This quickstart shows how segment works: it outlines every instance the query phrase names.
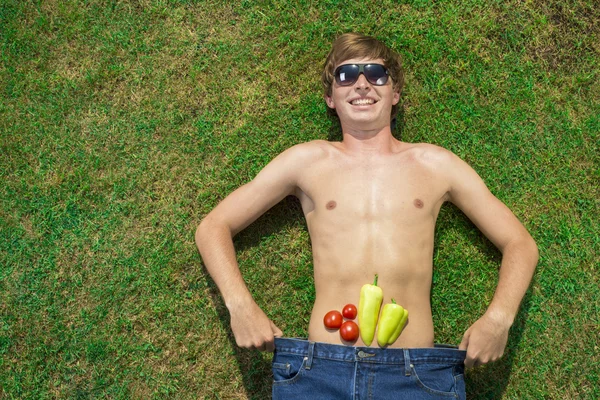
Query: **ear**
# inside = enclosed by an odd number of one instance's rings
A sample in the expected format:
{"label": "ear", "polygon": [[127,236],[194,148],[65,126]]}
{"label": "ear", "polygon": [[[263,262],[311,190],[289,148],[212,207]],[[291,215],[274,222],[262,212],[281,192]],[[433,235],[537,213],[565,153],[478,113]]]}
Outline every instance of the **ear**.
{"label": "ear", "polygon": [[393,97],[393,105],[399,104],[398,103],[400,99],[400,93],[398,92],[394,92]]}
{"label": "ear", "polygon": [[332,109],[335,109],[335,104],[332,97],[325,94],[324,97],[324,99],[328,107]]}

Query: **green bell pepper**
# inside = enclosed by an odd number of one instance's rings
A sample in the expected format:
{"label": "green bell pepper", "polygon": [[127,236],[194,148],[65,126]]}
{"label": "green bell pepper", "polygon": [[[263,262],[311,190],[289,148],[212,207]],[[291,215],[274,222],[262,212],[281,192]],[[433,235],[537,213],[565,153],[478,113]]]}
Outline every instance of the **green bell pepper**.
{"label": "green bell pepper", "polygon": [[392,303],[384,306],[377,333],[377,340],[380,347],[392,345],[400,335],[407,321],[408,315],[408,311],[396,303],[394,299],[392,299]]}
{"label": "green bell pepper", "polygon": [[383,292],[381,288],[377,286],[378,275],[376,273],[373,285],[369,284],[365,284],[361,289],[358,312],[359,330],[362,341],[368,346],[371,344],[374,338],[381,305],[383,298]]}

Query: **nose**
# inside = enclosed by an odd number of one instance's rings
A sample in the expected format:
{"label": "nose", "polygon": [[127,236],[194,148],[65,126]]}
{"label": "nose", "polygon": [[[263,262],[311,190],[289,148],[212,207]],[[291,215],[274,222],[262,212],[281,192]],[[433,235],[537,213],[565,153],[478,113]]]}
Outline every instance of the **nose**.
{"label": "nose", "polygon": [[366,78],[363,73],[360,73],[360,74],[355,84],[355,90],[360,91],[367,92],[371,89],[371,85]]}

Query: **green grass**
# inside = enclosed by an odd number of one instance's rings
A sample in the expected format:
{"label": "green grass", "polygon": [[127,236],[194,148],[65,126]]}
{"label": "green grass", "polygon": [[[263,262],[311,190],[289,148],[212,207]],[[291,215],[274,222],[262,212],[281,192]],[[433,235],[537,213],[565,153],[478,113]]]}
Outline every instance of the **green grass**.
{"label": "green grass", "polygon": [[[0,282],[0,399],[78,398],[175,398],[188,399],[269,398],[270,391],[269,355],[237,349],[229,330],[228,314],[197,253],[193,239],[196,224],[226,195],[255,176],[268,161],[286,148],[303,141],[339,137],[336,124],[327,118],[319,83],[320,70],[333,38],[344,31],[358,31],[379,37],[403,54],[407,80],[398,132],[406,142],[432,142],[456,152],[479,172],[495,195],[505,202],[529,229],[541,249],[539,267],[512,331],[504,359],[467,373],[469,399],[529,399],[600,398],[598,316],[600,310],[599,265],[600,100],[599,67],[600,11],[593,0],[407,2],[273,1],[25,1],[0,1]],[[290,198],[279,204],[234,239],[242,272],[258,303],[288,336],[305,336],[314,294],[309,237],[297,200]],[[432,298],[437,342],[458,343],[467,327],[485,310],[495,287],[500,254],[455,207],[445,206],[439,217],[435,243],[435,268]]]}

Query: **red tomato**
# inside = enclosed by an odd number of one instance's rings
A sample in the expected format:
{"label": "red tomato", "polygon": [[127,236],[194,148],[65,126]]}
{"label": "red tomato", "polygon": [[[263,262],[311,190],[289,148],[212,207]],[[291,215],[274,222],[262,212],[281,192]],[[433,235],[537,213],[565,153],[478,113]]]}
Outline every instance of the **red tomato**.
{"label": "red tomato", "polygon": [[347,304],[342,310],[342,314],[345,318],[350,319],[352,320],[356,318],[357,314],[357,309],[355,305],[351,304]]}
{"label": "red tomato", "polygon": [[351,321],[347,321],[342,324],[342,325],[340,329],[340,335],[342,339],[349,342],[353,342],[357,340],[359,336],[359,330],[358,326],[355,322]]}
{"label": "red tomato", "polygon": [[336,310],[332,310],[326,314],[323,321],[326,328],[328,329],[332,329],[336,330],[340,328],[341,327],[343,322],[343,318],[342,314],[338,311]]}

